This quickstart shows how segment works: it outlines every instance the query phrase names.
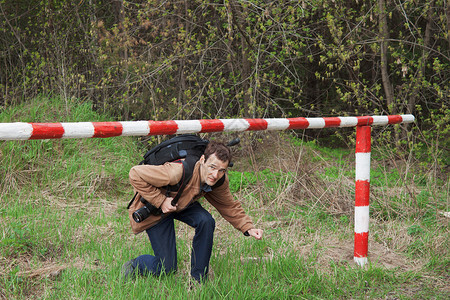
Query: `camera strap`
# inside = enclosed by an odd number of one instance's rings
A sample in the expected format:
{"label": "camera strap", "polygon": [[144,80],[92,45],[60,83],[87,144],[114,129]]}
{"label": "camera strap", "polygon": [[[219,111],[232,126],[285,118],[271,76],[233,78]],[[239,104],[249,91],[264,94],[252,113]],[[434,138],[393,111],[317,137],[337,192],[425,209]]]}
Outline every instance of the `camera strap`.
{"label": "camera strap", "polygon": [[138,193],[137,191],[129,203],[127,207],[127,210],[130,208],[136,197]]}
{"label": "camera strap", "polygon": [[182,175],[181,184],[178,190],[176,195],[171,202],[172,206],[175,206],[178,202],[178,201],[182,194],[188,182],[192,178],[193,172],[194,167],[197,161],[195,158],[188,156],[186,159],[181,161],[183,166],[183,173]]}

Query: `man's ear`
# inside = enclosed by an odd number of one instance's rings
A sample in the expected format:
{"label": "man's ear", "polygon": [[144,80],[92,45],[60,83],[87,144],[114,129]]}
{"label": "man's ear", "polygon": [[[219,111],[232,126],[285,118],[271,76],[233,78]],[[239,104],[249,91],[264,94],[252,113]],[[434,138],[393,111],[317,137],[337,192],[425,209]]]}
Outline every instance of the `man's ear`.
{"label": "man's ear", "polygon": [[199,160],[201,164],[202,162],[202,165],[205,161],[205,157],[206,156],[202,155]]}

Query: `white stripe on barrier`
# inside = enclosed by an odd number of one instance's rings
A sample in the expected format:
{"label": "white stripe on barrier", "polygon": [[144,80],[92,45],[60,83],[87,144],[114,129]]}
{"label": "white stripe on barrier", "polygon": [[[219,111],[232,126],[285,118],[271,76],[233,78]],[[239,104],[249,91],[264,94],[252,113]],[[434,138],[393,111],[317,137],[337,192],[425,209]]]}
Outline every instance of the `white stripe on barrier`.
{"label": "white stripe on barrier", "polygon": [[268,124],[267,129],[270,130],[284,130],[288,128],[290,124],[288,119],[267,119],[266,120]]}
{"label": "white stripe on barrier", "polygon": [[367,153],[355,153],[355,159],[356,163],[355,168],[355,180],[365,180],[370,181],[370,159],[371,153],[369,152]]}
{"label": "white stripe on barrier", "polygon": [[19,123],[0,123],[0,136],[1,136],[3,140],[26,140],[30,138],[32,134],[33,128],[31,124],[27,123],[17,122]]}
{"label": "white stripe on barrier", "polygon": [[94,128],[93,123],[89,122],[79,122],[77,123],[61,123],[61,124],[64,129],[63,139],[64,138],[90,138],[94,136]]}
{"label": "white stripe on barrier", "polygon": [[325,126],[325,120],[322,118],[306,118],[309,124],[308,128],[324,128]]}
{"label": "white stripe on barrier", "polygon": [[413,115],[409,114],[407,115],[401,115],[403,122],[404,123],[410,123],[414,122],[415,118]]}
{"label": "white stripe on barrier", "polygon": [[358,123],[358,119],[355,117],[339,117],[339,118],[341,121],[340,127],[353,127],[357,125]]}
{"label": "white stripe on barrier", "polygon": [[244,119],[220,119],[224,125],[224,130],[222,131],[243,131],[247,130],[250,126],[250,124]]}
{"label": "white stripe on barrier", "polygon": [[388,124],[389,121],[388,116],[375,116],[371,117],[373,118],[373,124],[371,125],[384,125]]}
{"label": "white stripe on barrier", "polygon": [[354,219],[355,224],[354,229],[355,233],[364,233],[369,231],[369,206],[356,206],[354,215],[355,217],[355,221]]}
{"label": "white stripe on barrier", "polygon": [[121,136],[145,136],[149,135],[150,131],[149,125],[148,121],[123,121],[119,123],[121,123],[123,128]]}
{"label": "white stripe on barrier", "polygon": [[202,126],[199,120],[178,120],[174,122],[176,122],[178,126],[178,130],[177,130],[176,134],[197,133],[201,131],[202,130]]}

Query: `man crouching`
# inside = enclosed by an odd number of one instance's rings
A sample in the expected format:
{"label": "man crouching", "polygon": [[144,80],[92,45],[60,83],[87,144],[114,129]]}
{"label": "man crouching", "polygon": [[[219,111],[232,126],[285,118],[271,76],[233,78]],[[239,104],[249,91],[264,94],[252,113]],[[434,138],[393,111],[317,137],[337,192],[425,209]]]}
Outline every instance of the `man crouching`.
{"label": "man crouching", "polygon": [[136,274],[145,275],[149,274],[158,276],[162,273],[168,273],[177,271],[177,256],[174,220],[184,222],[195,229],[191,255],[191,276],[198,282],[202,282],[207,279],[210,258],[212,250],[215,221],[209,212],[203,208],[197,200],[204,196],[210,204],[214,206],[225,219],[246,236],[251,236],[258,240],[262,238],[263,230],[255,228],[250,218],[244,211],[239,201],[234,200],[229,188],[227,169],[232,157],[230,149],[222,143],[214,142],[209,142],[202,156],[195,165],[192,176],[175,205],[171,204],[175,194],[167,194],[163,187],[177,184],[183,177],[183,166],[181,161],[171,162],[160,165],[141,165],[133,167],[130,171],[129,175],[131,183],[137,193],[136,202],[142,197],[155,207],[161,209],[162,214],[150,216],[135,233],[146,230],[155,255],[142,255],[125,263],[122,268],[122,275],[124,279],[136,276]]}

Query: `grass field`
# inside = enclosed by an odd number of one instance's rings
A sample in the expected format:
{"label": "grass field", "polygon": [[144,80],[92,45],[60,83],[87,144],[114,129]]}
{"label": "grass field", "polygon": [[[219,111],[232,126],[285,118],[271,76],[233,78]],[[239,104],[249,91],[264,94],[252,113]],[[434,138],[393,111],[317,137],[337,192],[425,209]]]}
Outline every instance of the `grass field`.
{"label": "grass field", "polygon": [[[0,143],[0,197],[0,299],[277,299],[299,298],[304,299],[448,299],[450,295],[448,212],[449,187],[448,174],[434,172],[433,167],[425,168],[418,161],[390,157],[383,146],[374,143],[371,185],[371,213],[369,243],[369,263],[364,269],[353,264],[354,149],[330,149],[287,133],[252,136],[248,133],[240,133],[242,141],[235,154],[235,165],[229,172],[231,189],[258,226],[264,230],[264,238],[260,241],[245,237],[220,217],[215,210],[202,200],[217,220],[210,280],[202,286],[192,286],[189,277],[190,251],[193,229],[177,222],[178,250],[178,273],[169,276],[143,277],[127,282],[120,281],[120,268],[124,262],[141,254],[151,254],[151,247],[145,234],[133,235],[130,230],[126,207],[133,194],[128,180],[128,170],[141,159],[144,143],[135,138],[121,137],[102,139],[13,141]],[[105,121],[109,119],[92,111],[90,104],[63,103],[58,99],[37,98],[32,104],[1,111],[0,122],[29,121],[41,122],[64,121]],[[232,134],[207,137],[230,139]]]}

